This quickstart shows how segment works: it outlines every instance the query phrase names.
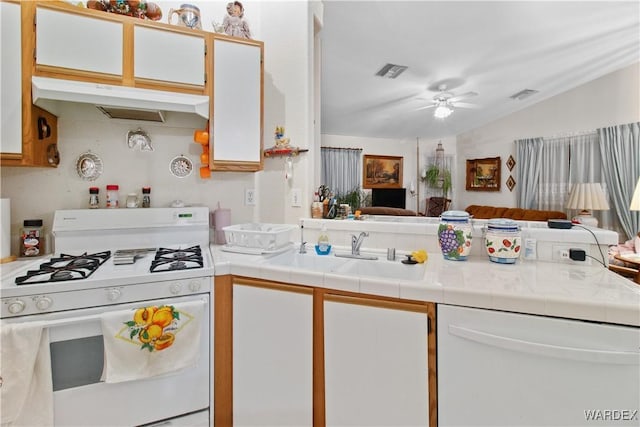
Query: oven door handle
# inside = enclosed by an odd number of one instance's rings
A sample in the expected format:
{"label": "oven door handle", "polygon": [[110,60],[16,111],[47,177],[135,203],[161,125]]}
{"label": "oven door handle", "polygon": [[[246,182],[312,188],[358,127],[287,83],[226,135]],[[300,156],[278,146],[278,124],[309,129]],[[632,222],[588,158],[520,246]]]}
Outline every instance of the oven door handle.
{"label": "oven door handle", "polygon": [[[64,318],[51,320],[41,320],[42,326],[46,328],[59,327],[74,325],[79,323],[83,323],[97,321],[101,320],[102,313],[94,314],[68,318]],[[202,298],[201,300],[206,303],[208,299]]]}

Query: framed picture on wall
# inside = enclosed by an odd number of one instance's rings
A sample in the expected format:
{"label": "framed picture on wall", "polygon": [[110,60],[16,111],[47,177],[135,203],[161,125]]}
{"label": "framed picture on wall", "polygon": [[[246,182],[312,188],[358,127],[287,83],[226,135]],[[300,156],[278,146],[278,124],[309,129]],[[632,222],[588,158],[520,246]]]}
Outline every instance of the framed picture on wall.
{"label": "framed picture on wall", "polygon": [[501,182],[501,164],[500,157],[495,157],[493,158],[487,158],[466,160],[466,191],[499,191]]}
{"label": "framed picture on wall", "polygon": [[378,188],[402,188],[403,166],[403,157],[390,156],[370,155],[365,154],[363,158],[363,188],[367,189]]}

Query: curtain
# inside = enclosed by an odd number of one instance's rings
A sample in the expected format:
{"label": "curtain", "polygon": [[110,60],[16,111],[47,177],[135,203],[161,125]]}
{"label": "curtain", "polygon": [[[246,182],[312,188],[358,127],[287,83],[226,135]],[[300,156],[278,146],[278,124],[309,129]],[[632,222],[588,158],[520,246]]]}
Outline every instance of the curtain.
{"label": "curtain", "polygon": [[[573,136],[568,138],[568,143],[570,148],[569,181],[570,184],[581,183],[599,183],[604,191],[605,196],[610,203],[610,197],[607,185],[603,177],[603,168],[602,159],[600,151],[600,139],[597,132],[595,131],[586,134]],[[598,221],[598,227],[602,228],[611,229],[615,228],[611,220],[611,210],[591,211],[591,213]]]}
{"label": "curtain", "polygon": [[600,140],[600,152],[602,160],[603,176],[610,192],[610,201],[622,228],[628,239],[634,237],[640,230],[640,211],[630,211],[629,207],[634,189],[640,173],[640,122],[627,124],[597,129]]}
{"label": "curtain", "polygon": [[542,145],[542,138],[530,138],[528,139],[516,140],[517,172],[516,188],[517,206],[526,209],[533,209],[536,202],[536,196],[540,172]]}
{"label": "curtain", "polygon": [[362,175],[361,168],[362,149],[341,148],[321,147],[321,182],[328,187],[337,195],[339,194],[343,195],[354,190],[359,190],[361,186],[361,179]]}
{"label": "curtain", "polygon": [[559,211],[565,211],[565,205],[569,190],[569,167],[570,153],[569,138],[557,138],[555,139],[543,139],[543,143],[540,157],[541,159],[539,181],[539,185],[536,192],[535,207],[537,209]]}

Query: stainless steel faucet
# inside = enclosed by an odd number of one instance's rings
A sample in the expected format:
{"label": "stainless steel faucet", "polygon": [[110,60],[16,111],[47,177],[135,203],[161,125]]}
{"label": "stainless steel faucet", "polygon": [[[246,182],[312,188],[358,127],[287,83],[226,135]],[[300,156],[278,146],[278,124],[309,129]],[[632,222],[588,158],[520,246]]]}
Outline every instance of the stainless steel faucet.
{"label": "stainless steel faucet", "polygon": [[352,255],[359,256],[360,254],[360,249],[363,242],[364,238],[369,236],[369,232],[361,232],[358,236],[352,235]]}
{"label": "stainless steel faucet", "polygon": [[300,242],[299,253],[301,254],[305,254],[306,252],[306,241],[304,241],[303,231],[304,227],[303,222],[302,220],[300,223]]}

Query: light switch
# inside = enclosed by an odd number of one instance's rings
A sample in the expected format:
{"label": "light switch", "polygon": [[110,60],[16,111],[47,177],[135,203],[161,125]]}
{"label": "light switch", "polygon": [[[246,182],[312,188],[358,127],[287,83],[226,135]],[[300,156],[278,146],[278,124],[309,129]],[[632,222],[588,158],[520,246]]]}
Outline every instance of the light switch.
{"label": "light switch", "polygon": [[301,207],[301,190],[297,188],[295,188],[291,190],[291,206],[294,207]]}

